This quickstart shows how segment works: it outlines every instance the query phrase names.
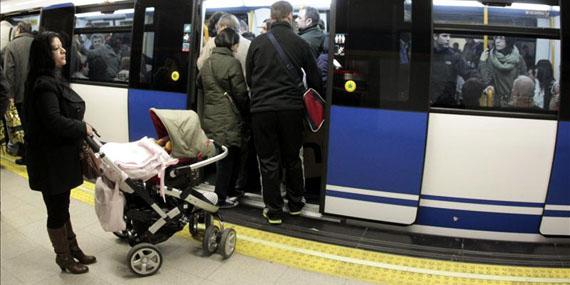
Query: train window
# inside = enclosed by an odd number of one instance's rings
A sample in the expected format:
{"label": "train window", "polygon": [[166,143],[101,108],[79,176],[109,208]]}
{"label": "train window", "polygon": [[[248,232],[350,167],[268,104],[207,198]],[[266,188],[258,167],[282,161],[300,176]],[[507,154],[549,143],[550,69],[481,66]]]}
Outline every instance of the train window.
{"label": "train window", "polygon": [[[358,0],[338,0],[336,10],[344,12],[336,14],[336,34],[334,40],[334,63],[335,67],[333,89],[333,104],[374,108],[408,108],[410,99],[409,92],[409,81],[411,41],[411,0],[374,1]],[[371,11],[375,11],[374,17],[362,17]]]}
{"label": "train window", "polygon": [[[561,58],[560,29],[560,11],[559,7],[539,3],[553,3],[553,1],[533,1],[538,4],[518,3],[503,7],[488,7],[476,1],[451,1],[435,0],[434,5],[434,27],[431,69],[430,103],[432,107],[475,109],[514,112],[555,114],[560,91],[559,87]],[[462,13],[462,19],[452,15]]]}
{"label": "train window", "polygon": [[134,9],[126,9],[122,10],[117,10],[110,14],[99,12],[92,12],[80,13],[76,14],[75,28],[100,27],[109,27],[128,26],[132,26],[133,21]]}
{"label": "train window", "polygon": [[31,15],[26,15],[16,16],[10,17],[6,19],[11,25],[15,26],[20,22],[26,22],[30,23],[32,27],[32,31],[38,31],[39,29],[39,22],[40,18],[39,14],[33,14]]}
{"label": "train window", "polygon": [[503,7],[491,7],[483,5],[480,1],[433,0],[433,18],[435,23],[471,24],[522,27],[555,28],[560,28],[560,6],[555,6],[542,4],[512,3],[512,5]]}
{"label": "train window", "polygon": [[[560,41],[556,40],[536,38],[520,38],[505,36],[483,36],[479,37],[441,33],[434,35],[434,49],[432,58],[431,85],[431,102],[433,107],[443,107],[476,109],[485,108],[515,111],[538,112],[551,110],[550,101],[559,91],[558,84],[560,76]],[[487,47],[485,47],[485,38],[487,38]]]}
{"label": "train window", "polygon": [[70,65],[72,78],[86,80],[101,82],[128,82],[129,75],[131,36],[133,35],[129,32],[124,32],[120,33],[91,33],[75,34],[71,51],[72,55]]}

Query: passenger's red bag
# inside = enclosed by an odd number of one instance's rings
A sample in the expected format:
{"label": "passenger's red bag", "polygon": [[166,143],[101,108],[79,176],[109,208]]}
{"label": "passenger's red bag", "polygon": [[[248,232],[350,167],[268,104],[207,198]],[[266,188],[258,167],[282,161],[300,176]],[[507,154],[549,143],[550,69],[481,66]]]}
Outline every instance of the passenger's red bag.
{"label": "passenger's red bag", "polygon": [[303,99],[305,107],[306,113],[306,118],[308,122],[310,128],[312,132],[318,132],[322,126],[325,120],[325,101],[315,89],[309,88],[303,95]]}

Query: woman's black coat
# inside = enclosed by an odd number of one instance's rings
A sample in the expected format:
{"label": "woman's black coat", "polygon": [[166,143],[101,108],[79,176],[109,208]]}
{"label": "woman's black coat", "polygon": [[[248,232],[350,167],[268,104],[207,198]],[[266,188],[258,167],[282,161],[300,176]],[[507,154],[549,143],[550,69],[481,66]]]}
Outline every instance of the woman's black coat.
{"label": "woman's black coat", "polygon": [[86,124],[82,121],[85,110],[85,103],[78,94],[73,91],[66,83],[56,77],[48,76],[41,76],[35,82],[30,92],[26,94],[25,103],[26,113],[25,140],[27,145],[26,150],[27,166],[30,188],[51,195],[63,193],[82,184],[83,180],[80,164],[79,155],[81,143],[86,136]]}

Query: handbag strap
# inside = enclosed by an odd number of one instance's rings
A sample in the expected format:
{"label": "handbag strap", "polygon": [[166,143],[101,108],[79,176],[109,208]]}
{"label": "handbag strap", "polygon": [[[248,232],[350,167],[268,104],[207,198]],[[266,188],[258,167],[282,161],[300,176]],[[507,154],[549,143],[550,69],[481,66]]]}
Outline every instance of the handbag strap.
{"label": "handbag strap", "polygon": [[269,38],[269,39],[276,50],[281,60],[283,65],[285,66],[286,70],[289,75],[294,81],[300,89],[300,90],[304,90],[304,85],[301,78],[298,73],[295,69],[295,67],[291,62],[289,58],[285,53],[282,47],[276,39],[272,32],[271,31],[267,33]]}

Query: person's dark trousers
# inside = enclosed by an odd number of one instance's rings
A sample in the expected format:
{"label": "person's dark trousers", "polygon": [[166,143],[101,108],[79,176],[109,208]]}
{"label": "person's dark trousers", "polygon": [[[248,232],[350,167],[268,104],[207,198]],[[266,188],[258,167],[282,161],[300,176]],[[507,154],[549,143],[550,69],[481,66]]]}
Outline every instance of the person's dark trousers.
{"label": "person's dark trousers", "polygon": [[64,226],[70,217],[69,213],[70,197],[70,190],[60,194],[51,195],[45,192],[42,192],[43,199],[47,209],[47,214],[48,216],[47,221],[47,227],[51,229],[59,228]]}
{"label": "person's dark trousers", "polygon": [[254,113],[252,119],[252,125],[257,153],[259,158],[260,170],[262,178],[262,192],[265,206],[268,210],[268,215],[272,218],[281,218],[283,211],[283,207],[284,203],[280,193],[281,171],[281,164],[285,168],[286,172],[285,182],[287,186],[287,196],[289,203],[289,207],[291,211],[299,211],[304,205],[303,198],[304,192],[302,163],[299,156],[299,152],[303,142],[304,120],[304,110],[294,110],[292,111],[281,111]]}
{"label": "person's dark trousers", "polygon": [[246,191],[254,193],[258,193],[260,189],[259,180],[259,171],[257,159],[257,152],[256,152],[253,138],[250,128],[249,132],[249,136],[243,140],[243,145],[241,149],[240,158],[239,174],[236,183],[236,192],[244,192]]}
{"label": "person's dark trousers", "polygon": [[[23,129],[25,125],[25,116],[24,112],[25,112],[23,103],[15,103],[15,106],[17,110],[20,120],[22,127]],[[25,144],[23,143],[19,143],[18,146],[18,155],[23,159],[20,161],[25,162]],[[17,164],[21,164],[23,163],[19,163]]]}
{"label": "person's dark trousers", "polygon": [[239,173],[240,159],[240,148],[232,146],[228,150],[228,155],[223,159],[217,163],[217,176],[216,181],[215,192],[218,197],[218,202],[225,201],[229,193],[233,190]]}

